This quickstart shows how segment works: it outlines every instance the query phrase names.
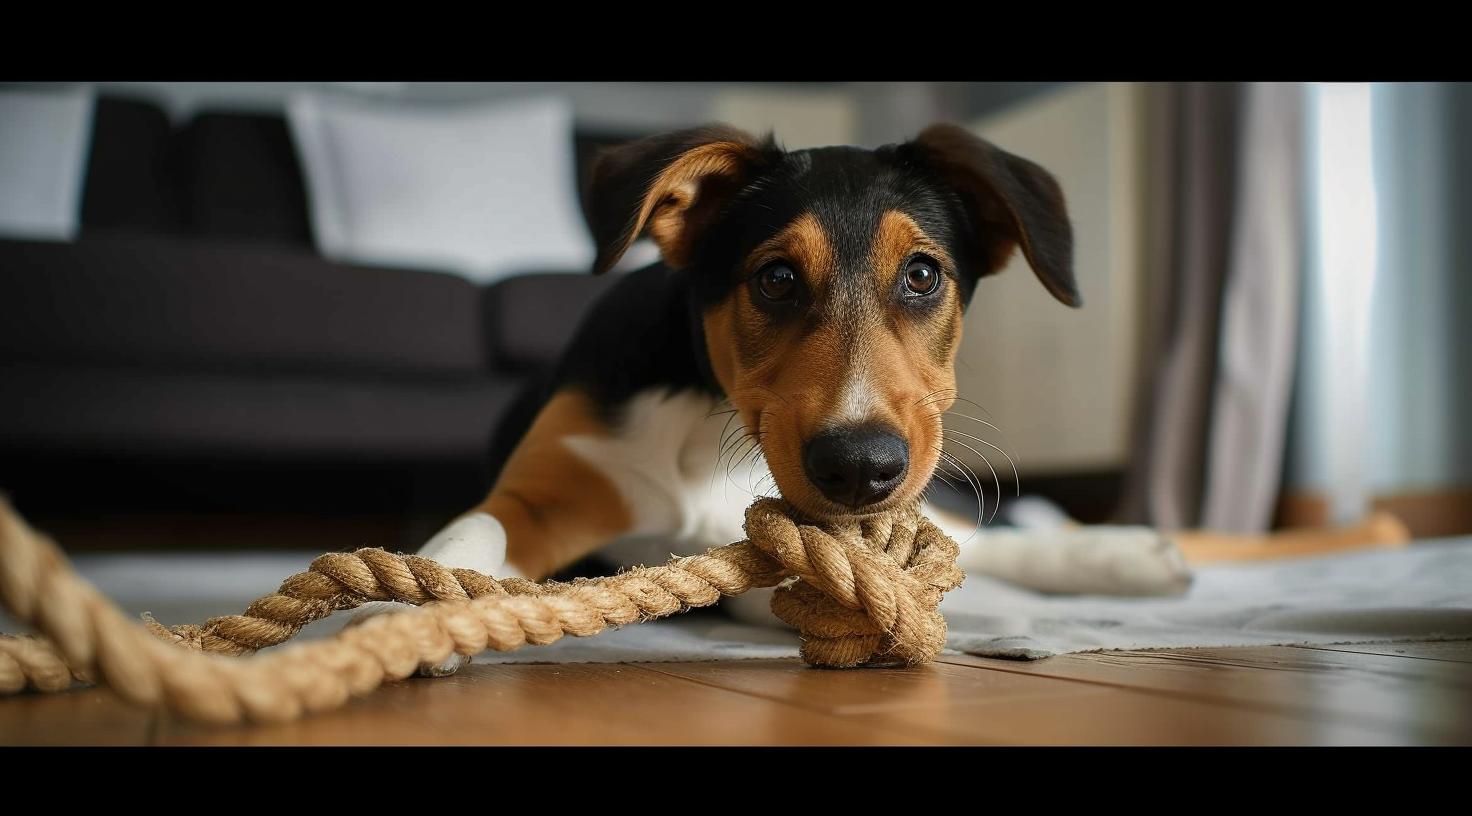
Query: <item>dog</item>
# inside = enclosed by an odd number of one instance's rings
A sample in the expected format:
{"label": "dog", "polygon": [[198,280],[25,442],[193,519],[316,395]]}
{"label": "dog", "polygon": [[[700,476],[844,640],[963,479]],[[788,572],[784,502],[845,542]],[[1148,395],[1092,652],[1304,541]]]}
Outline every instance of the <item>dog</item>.
{"label": "dog", "polygon": [[[427,542],[419,553],[440,563],[498,575],[541,580],[594,552],[619,564],[657,563],[742,539],[743,511],[765,484],[810,519],[882,512],[920,500],[943,461],[944,417],[958,399],[954,370],[965,313],[983,279],[1000,271],[1019,250],[1043,287],[1066,307],[1083,304],[1073,269],[1072,230],[1060,184],[1046,170],[955,125],[937,124],[907,142],[873,149],[830,147],[790,151],[726,125],[707,126],[654,136],[603,152],[595,165],[590,190],[590,219],[597,247],[593,273],[604,274],[646,233],[658,247],[661,261],[620,278],[586,316],[555,372],[548,396],[510,454],[488,496]],[[1080,590],[1077,569],[1069,576],[1046,551],[1062,537],[987,533],[975,547],[975,522],[927,506],[926,512],[964,545],[961,565],[1044,589]],[[1186,569],[1167,554],[1154,559],[1156,574],[1139,574],[1140,552],[1160,554],[1160,535],[1136,533],[1068,540],[1068,551],[1088,553],[1095,575],[1111,575],[1111,560],[1147,584],[1179,584]],[[745,618],[763,617],[764,598],[736,609]]]}

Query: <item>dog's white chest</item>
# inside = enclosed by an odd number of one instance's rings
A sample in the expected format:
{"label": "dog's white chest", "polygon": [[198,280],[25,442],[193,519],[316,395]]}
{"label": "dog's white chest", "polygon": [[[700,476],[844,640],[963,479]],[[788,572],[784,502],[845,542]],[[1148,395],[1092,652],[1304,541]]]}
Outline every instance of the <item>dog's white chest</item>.
{"label": "dog's white chest", "polygon": [[641,392],[629,400],[614,434],[608,437],[578,436],[566,438],[565,445],[598,470],[620,491],[634,523],[629,535],[606,548],[607,556],[624,563],[657,563],[672,554],[693,554],[741,539],[744,511],[756,494],[775,492],[758,445],[722,400],[692,391],[670,392],[664,388]]}

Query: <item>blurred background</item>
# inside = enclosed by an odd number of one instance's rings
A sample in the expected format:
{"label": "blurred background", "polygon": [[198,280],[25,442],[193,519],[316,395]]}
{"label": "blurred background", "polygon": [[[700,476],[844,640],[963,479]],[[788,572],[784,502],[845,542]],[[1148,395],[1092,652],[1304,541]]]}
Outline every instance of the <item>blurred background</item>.
{"label": "blurred background", "polygon": [[[665,130],[718,120],[775,133],[786,147],[900,142],[934,121],[955,121],[1054,172],[1070,202],[1084,310],[1059,307],[1021,264],[982,283],[967,322],[957,376],[983,437],[1015,458],[1021,489],[1004,459],[953,449],[981,476],[987,494],[1047,496],[1077,519],[1244,531],[1355,521],[1376,507],[1392,510],[1420,537],[1472,532],[1472,433],[1457,420],[1472,415],[1472,230],[1472,87],[1459,84],[905,83],[237,83],[100,82],[92,84],[0,84],[0,484],[21,511],[74,549],[413,546],[483,496],[502,451],[489,447],[496,426],[519,410],[608,279],[585,274],[594,253],[582,209],[592,158],[600,148]],[[647,245],[621,268],[652,259]]]}

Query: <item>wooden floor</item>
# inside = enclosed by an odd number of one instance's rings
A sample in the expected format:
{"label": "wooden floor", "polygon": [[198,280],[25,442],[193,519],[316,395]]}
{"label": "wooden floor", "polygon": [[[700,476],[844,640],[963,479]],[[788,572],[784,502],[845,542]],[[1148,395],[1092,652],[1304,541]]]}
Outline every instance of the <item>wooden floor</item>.
{"label": "wooden floor", "polygon": [[1029,663],[951,655],[918,670],[809,670],[795,660],[599,665],[472,665],[453,677],[399,682],[341,710],[283,727],[201,728],[125,705],[104,690],[0,698],[0,745],[316,745],[363,744],[621,745],[988,745],[1415,745],[1472,744],[1472,641],[1323,647],[1256,647],[1067,655]]}

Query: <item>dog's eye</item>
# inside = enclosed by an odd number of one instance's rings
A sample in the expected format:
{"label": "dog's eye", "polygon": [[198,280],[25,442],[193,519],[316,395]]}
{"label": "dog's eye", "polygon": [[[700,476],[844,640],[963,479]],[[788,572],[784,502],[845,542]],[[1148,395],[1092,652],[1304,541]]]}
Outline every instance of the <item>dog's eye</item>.
{"label": "dog's eye", "polygon": [[783,263],[771,263],[760,271],[757,278],[757,287],[762,296],[771,301],[785,301],[790,299],[796,291],[796,274],[791,267]]}
{"label": "dog's eye", "polygon": [[922,296],[932,294],[937,288],[941,277],[935,263],[927,258],[920,257],[911,260],[907,265],[905,271],[905,286],[907,294],[915,296]]}

